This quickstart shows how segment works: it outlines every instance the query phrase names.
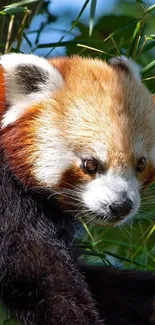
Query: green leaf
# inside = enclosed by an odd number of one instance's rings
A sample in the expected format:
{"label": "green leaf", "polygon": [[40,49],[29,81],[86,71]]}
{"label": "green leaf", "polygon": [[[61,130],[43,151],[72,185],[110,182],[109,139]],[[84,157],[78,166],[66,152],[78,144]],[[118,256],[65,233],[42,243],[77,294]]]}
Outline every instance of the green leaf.
{"label": "green leaf", "polygon": [[97,41],[93,39],[92,40],[86,39],[84,40],[77,40],[63,41],[59,42],[47,43],[42,43],[37,45],[36,47],[37,49],[44,48],[57,47],[68,46],[73,45],[77,45],[79,43],[85,45],[92,43],[93,45],[93,43],[100,44],[101,42],[99,40]]}
{"label": "green leaf", "polygon": [[91,1],[90,12],[89,27],[89,36],[93,35],[92,34],[93,29],[94,25],[94,23],[96,8],[97,0],[93,0]]}
{"label": "green leaf", "polygon": [[155,4],[151,6],[145,10],[145,14],[148,14],[152,13],[155,9]]}
{"label": "green leaf", "polygon": [[76,44],[80,42],[72,40],[70,41],[55,42],[51,43],[42,43],[36,46],[38,47],[35,48],[39,49],[43,48],[58,47],[73,45],[78,45]]}
{"label": "green leaf", "polygon": [[73,22],[71,30],[73,30],[76,26],[79,21],[79,20],[83,13],[85,9],[90,1],[91,0],[86,0],[82,8],[81,8],[80,12],[77,17],[75,21]]}
{"label": "green leaf", "polygon": [[3,8],[11,8],[20,7],[24,5],[26,5],[30,3],[37,2],[41,1],[39,0],[22,0],[18,2],[16,2],[14,3],[6,6]]}
{"label": "green leaf", "polygon": [[155,68],[155,60],[154,60],[144,68],[143,69],[141,72],[142,77],[149,72],[154,68]]}
{"label": "green leaf", "polygon": [[144,47],[142,51],[143,52],[147,52],[153,48],[155,48],[155,41],[153,41],[151,42]]}
{"label": "green leaf", "polygon": [[150,35],[146,37],[148,38],[146,39],[150,40],[154,40],[155,39],[155,35]]}
{"label": "green leaf", "polygon": [[148,263],[148,251],[146,246],[144,246],[144,247],[141,254],[141,259],[140,257],[141,263],[143,263],[145,265],[149,264]]}
{"label": "green leaf", "polygon": [[139,41],[138,37],[140,30],[141,26],[141,23],[142,22],[138,21],[135,29],[133,34],[131,47],[129,53],[130,56],[133,57],[136,50],[138,46]]}
{"label": "green leaf", "polygon": [[[9,7],[11,8],[5,8],[2,13],[3,15],[7,14],[11,15],[19,13],[23,13],[28,9],[25,7],[13,7],[15,8],[11,7],[13,8]],[[0,13],[1,15],[1,11]]]}
{"label": "green leaf", "polygon": [[3,9],[3,11],[0,11],[0,15],[6,15],[6,13]]}
{"label": "green leaf", "polygon": [[[125,262],[127,262],[131,264],[131,259],[127,258],[123,256],[118,255],[110,251],[106,250],[104,250],[103,253],[100,253],[92,251],[84,251],[84,254],[88,255],[97,256],[104,259],[106,254],[107,255],[108,255],[116,258]],[[150,266],[149,268],[147,264],[144,264],[137,261],[133,260],[132,263],[133,264],[138,265],[136,266],[140,266],[147,269],[152,269]]]}

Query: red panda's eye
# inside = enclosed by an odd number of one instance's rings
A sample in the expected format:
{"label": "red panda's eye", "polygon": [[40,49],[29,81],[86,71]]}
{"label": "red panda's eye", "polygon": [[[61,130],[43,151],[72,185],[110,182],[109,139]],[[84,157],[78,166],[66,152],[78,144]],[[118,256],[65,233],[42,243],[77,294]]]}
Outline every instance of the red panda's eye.
{"label": "red panda's eye", "polygon": [[143,157],[141,157],[138,161],[137,165],[136,170],[138,173],[143,172],[146,166],[146,159]]}
{"label": "red panda's eye", "polygon": [[96,160],[92,159],[85,159],[83,162],[83,168],[84,168],[86,172],[91,173],[96,173],[98,168],[98,162]]}

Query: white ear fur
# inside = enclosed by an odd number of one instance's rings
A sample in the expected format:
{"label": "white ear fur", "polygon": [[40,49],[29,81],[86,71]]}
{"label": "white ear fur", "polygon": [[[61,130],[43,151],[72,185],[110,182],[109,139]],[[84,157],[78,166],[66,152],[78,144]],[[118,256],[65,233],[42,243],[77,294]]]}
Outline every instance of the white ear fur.
{"label": "white ear fur", "polygon": [[63,79],[60,73],[55,67],[48,63],[46,59],[30,54],[16,54],[14,53],[1,56],[0,63],[3,67],[5,72],[6,86],[6,95],[9,108],[5,113],[3,117],[2,124],[2,128],[13,122],[17,120],[31,104],[39,102],[52,96],[55,91],[63,85]]}
{"label": "white ear fur", "polygon": [[130,58],[128,58],[124,56],[119,56],[121,57],[116,57],[109,60],[109,61],[111,65],[115,65],[119,66],[120,65],[125,67],[134,78],[140,82],[141,82],[140,71],[140,67]]}

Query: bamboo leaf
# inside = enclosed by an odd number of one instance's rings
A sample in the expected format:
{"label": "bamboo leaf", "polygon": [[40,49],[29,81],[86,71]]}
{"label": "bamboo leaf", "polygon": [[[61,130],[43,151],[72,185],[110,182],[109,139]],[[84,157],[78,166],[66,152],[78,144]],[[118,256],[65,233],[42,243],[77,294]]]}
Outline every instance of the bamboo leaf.
{"label": "bamboo leaf", "polygon": [[155,60],[154,60],[144,68],[143,69],[141,72],[142,77],[146,74],[151,70],[154,68],[155,68]]}
{"label": "bamboo leaf", "polygon": [[[105,258],[105,254],[116,258],[121,260],[125,262],[131,263],[131,259],[127,258],[123,256],[118,255],[110,251],[104,250],[103,253],[99,253],[92,251],[84,251],[85,256],[86,255],[97,256],[100,258]],[[135,265],[143,267],[147,269],[152,269],[152,267],[150,267],[147,265],[134,260],[133,259],[132,264],[136,264]]]}
{"label": "bamboo leaf", "polygon": [[155,4],[151,6],[145,10],[145,14],[148,14],[152,13],[155,9]]}
{"label": "bamboo leaf", "polygon": [[25,7],[18,7],[12,8],[14,7],[10,8],[12,7],[8,8],[5,8],[2,12],[1,10],[0,14],[4,15],[8,14],[9,15],[13,15],[19,13],[23,13],[28,9]]}
{"label": "bamboo leaf", "polygon": [[136,27],[133,34],[131,47],[129,53],[130,56],[134,58],[136,53],[137,48],[139,44],[141,31],[141,22],[140,19],[137,23]]}
{"label": "bamboo leaf", "polygon": [[155,47],[155,41],[153,41],[151,42],[144,47],[142,51],[143,52],[147,52],[153,48]]}
{"label": "bamboo leaf", "polygon": [[60,42],[46,43],[42,43],[36,46],[36,49],[45,48],[56,47],[67,46],[71,45],[75,45],[79,44],[82,46],[82,45],[87,45],[89,43],[96,44],[94,43],[98,44],[96,43],[101,43],[101,42],[99,39],[98,41],[94,39],[88,40],[89,39],[83,40],[82,41],[83,44],[82,44],[79,43],[79,40],[62,41]]}
{"label": "bamboo leaf", "polygon": [[37,2],[41,1],[39,0],[22,0],[18,2],[16,2],[14,3],[6,6],[3,8],[13,8],[20,7],[24,5],[26,5],[30,3]]}
{"label": "bamboo leaf", "polygon": [[85,9],[90,1],[91,0],[86,0],[78,15],[76,19],[72,25],[71,31],[72,30],[73,30],[79,21],[79,20],[83,13]]}
{"label": "bamboo leaf", "polygon": [[151,35],[147,36],[147,39],[150,40],[155,40],[155,35]]}
{"label": "bamboo leaf", "polygon": [[94,25],[94,23],[96,8],[97,0],[93,0],[91,1],[90,12],[89,27],[89,36],[93,35],[92,34],[93,29]]}

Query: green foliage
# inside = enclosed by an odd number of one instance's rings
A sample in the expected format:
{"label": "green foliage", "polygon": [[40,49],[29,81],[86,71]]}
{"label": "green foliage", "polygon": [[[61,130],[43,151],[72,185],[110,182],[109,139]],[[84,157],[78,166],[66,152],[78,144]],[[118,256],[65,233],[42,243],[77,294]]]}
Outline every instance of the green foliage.
{"label": "green foliage", "polygon": [[[49,31],[49,43],[41,43],[40,38],[45,28],[50,24],[50,31],[53,31],[52,22],[57,19],[48,11],[48,3],[38,0],[22,0],[0,9],[0,30],[1,36],[0,49],[2,53],[8,53],[14,51],[21,51],[22,42],[25,41],[29,50],[34,54],[39,49],[49,49],[48,57],[54,50],[65,46],[67,55],[77,54],[85,56],[98,57],[106,60],[113,56],[124,54],[133,58],[142,66],[142,79],[151,92],[154,92],[155,86],[155,33],[155,5],[148,7],[147,2],[139,0],[135,1],[117,1],[111,13],[104,15],[96,22],[96,16],[97,0],[89,0],[83,1],[83,5],[75,20],[71,22],[71,28],[63,33],[58,42],[53,42]],[[155,264],[155,186],[152,186],[145,194],[143,198],[140,211],[132,223],[124,226],[110,229],[92,224],[82,223],[85,229],[85,233],[79,232],[76,239],[79,243],[81,248],[81,253],[89,263],[103,264],[108,265],[116,265],[122,268],[134,268],[142,270],[154,270]],[[30,23],[34,16],[40,14],[46,14],[46,21],[40,21],[40,26],[36,32],[36,38],[34,42],[30,42]],[[83,14],[87,7],[90,6],[90,14],[87,22],[83,22]],[[6,316],[4,311],[0,310],[0,324],[6,322]],[[70,36],[70,40],[65,39],[66,32]],[[79,32],[78,36],[74,32],[77,27]],[[9,325],[14,325],[12,320]],[[5,33],[6,39],[2,38]]]}

